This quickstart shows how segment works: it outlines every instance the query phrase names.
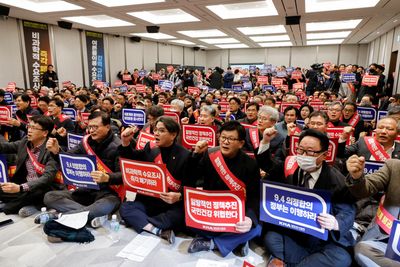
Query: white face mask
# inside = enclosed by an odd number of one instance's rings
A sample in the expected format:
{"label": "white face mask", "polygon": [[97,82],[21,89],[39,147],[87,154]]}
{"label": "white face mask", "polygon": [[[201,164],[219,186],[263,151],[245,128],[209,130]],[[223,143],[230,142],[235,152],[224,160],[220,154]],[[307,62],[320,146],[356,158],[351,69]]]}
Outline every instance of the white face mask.
{"label": "white face mask", "polygon": [[296,158],[296,160],[298,164],[301,169],[307,172],[312,172],[316,170],[318,166],[317,167],[316,161],[319,156],[317,157],[307,156],[301,155],[297,155]]}

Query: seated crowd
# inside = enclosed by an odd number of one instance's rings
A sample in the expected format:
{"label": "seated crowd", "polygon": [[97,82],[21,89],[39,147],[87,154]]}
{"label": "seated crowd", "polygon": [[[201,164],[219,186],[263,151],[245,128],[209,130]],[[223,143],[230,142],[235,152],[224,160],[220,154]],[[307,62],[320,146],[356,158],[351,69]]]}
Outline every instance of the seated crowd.
{"label": "seated crowd", "polygon": [[[0,186],[0,207],[2,212],[27,217],[36,214],[40,208],[46,206],[51,219],[88,210],[88,227],[99,228],[109,215],[118,212],[125,225],[138,233],[145,231],[160,237],[173,245],[176,233],[184,233],[194,237],[188,249],[189,253],[212,250],[218,250],[223,257],[232,252],[240,256],[247,256],[250,241],[255,240],[263,245],[270,256],[267,266],[350,266],[356,263],[362,266],[400,266],[398,262],[384,256],[390,233],[378,220],[377,211],[391,214],[391,225],[400,215],[400,144],[397,140],[400,133],[400,94],[393,94],[385,83],[384,66],[372,63],[367,70],[355,65],[313,65],[311,70],[294,69],[290,71],[282,66],[266,73],[261,69],[225,71],[218,67],[203,73],[198,70],[150,71],[142,78],[137,70],[119,72],[118,77],[122,80],[122,85],[111,87],[97,82],[88,88],[68,84],[63,89],[42,87],[39,91],[17,88],[12,92],[16,110],[10,118],[1,121],[0,153],[6,157],[10,179]],[[301,232],[260,221],[260,182],[264,180],[314,190],[328,191],[331,195],[331,210],[320,214],[315,219],[322,228],[328,230],[328,238],[323,240]],[[218,232],[190,227],[185,224],[184,186],[211,191],[231,190],[244,192],[245,218],[235,224],[235,232]],[[156,197],[138,193],[133,201],[126,201],[120,158],[145,162],[165,164],[168,190]],[[100,186],[97,190],[80,187],[72,189],[63,184],[59,153],[74,155],[88,154],[96,157],[97,170],[90,173],[93,181]],[[181,129],[182,125],[199,125],[210,126],[217,130],[215,146],[211,147],[206,141],[200,140],[189,149],[182,146],[183,138]],[[142,126],[124,124],[122,109],[145,109],[146,124]],[[368,120],[358,113],[359,106],[387,112],[384,117]],[[366,161],[381,162],[383,166],[374,173],[364,174]],[[366,85],[361,81],[366,74],[380,76],[376,85]],[[83,136],[79,144],[72,148],[68,144],[68,133]],[[157,84],[157,79],[173,81],[173,90],[165,90]],[[217,159],[235,182],[230,183],[215,163]],[[143,132],[155,139],[140,146],[139,138]],[[331,162],[330,142],[335,138],[338,146]],[[0,106],[7,106],[5,91],[0,88]],[[345,82],[341,77],[345,74],[354,74],[354,80]],[[76,114],[73,120],[63,109],[74,110]],[[298,146],[293,150],[294,137],[298,138]],[[249,82],[252,89],[242,90]],[[337,136],[332,137],[332,129],[336,129]]]}

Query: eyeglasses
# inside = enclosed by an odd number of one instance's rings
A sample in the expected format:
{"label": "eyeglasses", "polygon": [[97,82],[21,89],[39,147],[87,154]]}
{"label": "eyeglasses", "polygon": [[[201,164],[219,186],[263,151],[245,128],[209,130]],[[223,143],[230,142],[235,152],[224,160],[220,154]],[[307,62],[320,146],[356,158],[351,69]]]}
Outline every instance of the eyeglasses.
{"label": "eyeglasses", "polygon": [[88,125],[87,128],[88,131],[92,130],[97,131],[99,127],[98,125]]}
{"label": "eyeglasses", "polygon": [[168,132],[166,129],[161,128],[161,129],[156,128],[152,131],[155,133],[157,132],[161,134]]}
{"label": "eyeglasses", "polygon": [[354,110],[352,109],[344,109],[344,112],[354,112]]}
{"label": "eyeglasses", "polygon": [[37,130],[44,131],[44,129],[35,127],[32,125],[28,124],[27,127],[29,129],[33,130]]}
{"label": "eyeglasses", "polygon": [[298,147],[296,150],[296,153],[299,155],[303,155],[305,152],[307,156],[314,156],[318,154],[319,153],[323,152],[324,151],[319,151],[305,150],[301,148]]}
{"label": "eyeglasses", "polygon": [[233,141],[237,141],[239,140],[238,138],[234,138],[230,137],[220,136],[220,141],[223,142],[228,141],[228,143],[235,142]]}

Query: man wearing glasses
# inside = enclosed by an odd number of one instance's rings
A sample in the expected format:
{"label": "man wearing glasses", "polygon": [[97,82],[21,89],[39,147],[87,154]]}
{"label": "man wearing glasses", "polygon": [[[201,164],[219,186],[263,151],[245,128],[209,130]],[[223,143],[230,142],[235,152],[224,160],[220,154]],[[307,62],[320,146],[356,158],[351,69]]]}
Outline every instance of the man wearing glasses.
{"label": "man wearing glasses", "polygon": [[317,220],[321,227],[329,231],[328,240],[324,241],[308,235],[278,226],[266,225],[267,232],[264,238],[265,245],[272,255],[268,266],[273,266],[285,263],[289,265],[314,266],[351,266],[351,257],[346,248],[353,246],[354,241],[349,231],[354,222],[355,208],[350,197],[346,197],[347,191],[345,184],[345,178],[338,170],[327,165],[325,161],[328,152],[329,140],[327,135],[312,129],[305,130],[301,133],[293,164],[283,164],[272,159],[269,150],[269,142],[276,133],[276,129],[270,128],[264,131],[264,136],[258,153],[263,153],[265,157],[265,164],[270,167],[270,176],[280,178],[282,183],[310,189],[319,189],[331,192],[331,199],[332,209],[331,213],[322,213],[317,216]]}
{"label": "man wearing glasses", "polygon": [[[261,234],[261,228],[258,222],[259,190],[260,176],[256,161],[245,154],[241,149],[245,142],[246,133],[244,128],[238,121],[231,121],[224,124],[220,130],[219,147],[211,148],[207,151],[207,143],[204,141],[200,141],[196,144],[194,152],[193,160],[190,165],[190,169],[194,170],[192,179],[197,179],[197,181],[201,181],[199,186],[206,190],[245,190],[246,199],[245,200],[245,220],[236,224],[236,231],[239,233],[228,233],[212,232],[191,228],[191,230],[200,236],[192,241],[188,249],[188,253],[218,249],[222,256],[224,257],[232,251],[242,257],[247,255],[248,251],[248,241]],[[225,175],[218,169],[214,165],[217,160],[223,164],[230,170],[232,177],[236,184],[235,188],[231,188],[226,175]]]}
{"label": "man wearing glasses", "polygon": [[0,154],[17,154],[16,171],[12,179],[5,183],[0,184],[0,200],[5,203],[0,204],[4,213],[8,214],[17,213],[22,217],[26,217],[31,215],[38,211],[37,208],[43,207],[43,198],[46,192],[47,192],[57,187],[53,183],[58,167],[57,163],[46,149],[46,142],[54,127],[52,120],[48,117],[43,115],[38,115],[32,117],[27,125],[27,135],[18,141],[7,143],[1,135],[0,144]]}
{"label": "man wearing glasses", "polygon": [[343,106],[342,105],[340,102],[333,102],[328,108],[328,112],[327,112],[329,119],[328,127],[340,127],[349,126],[349,124],[342,122],[340,119],[342,115]]}
{"label": "man wearing glasses", "polygon": [[[50,192],[45,195],[44,202],[46,206],[62,213],[76,213],[84,211],[89,211],[88,217],[92,227],[95,228],[100,227],[110,213],[117,210],[120,204],[120,198],[119,196],[122,183],[122,175],[120,171],[119,162],[118,147],[121,143],[120,139],[112,133],[111,126],[111,119],[109,114],[101,111],[95,111],[89,117],[88,125],[86,128],[89,132],[78,146],[67,152],[70,154],[87,154],[96,156],[97,171],[91,172],[91,176],[95,182],[99,184],[100,190],[96,190],[81,188],[71,191],[66,190],[57,192],[56,191]],[[47,141],[46,148],[57,158],[61,149],[56,138],[51,138]],[[60,217],[57,213],[49,214],[51,218]]]}

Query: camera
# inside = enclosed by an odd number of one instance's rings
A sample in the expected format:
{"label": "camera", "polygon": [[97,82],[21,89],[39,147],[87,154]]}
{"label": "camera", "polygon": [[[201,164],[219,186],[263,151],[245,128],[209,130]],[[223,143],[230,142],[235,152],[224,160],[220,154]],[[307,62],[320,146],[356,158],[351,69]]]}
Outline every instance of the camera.
{"label": "camera", "polygon": [[323,69],[323,65],[318,63],[316,63],[310,66],[313,70],[317,71],[321,71]]}

